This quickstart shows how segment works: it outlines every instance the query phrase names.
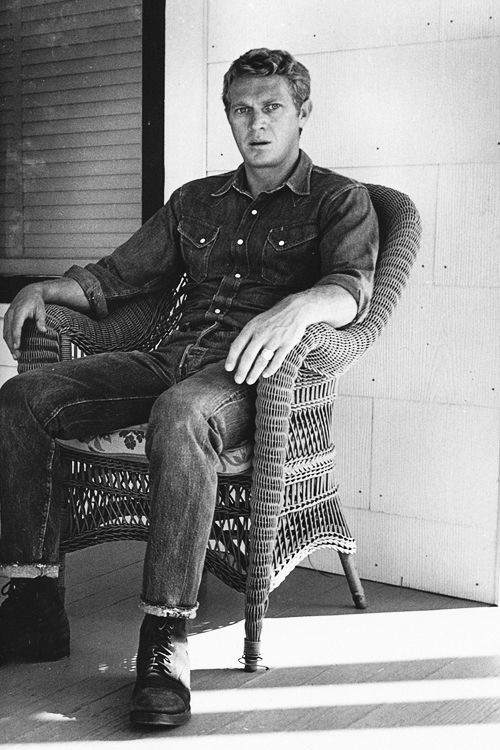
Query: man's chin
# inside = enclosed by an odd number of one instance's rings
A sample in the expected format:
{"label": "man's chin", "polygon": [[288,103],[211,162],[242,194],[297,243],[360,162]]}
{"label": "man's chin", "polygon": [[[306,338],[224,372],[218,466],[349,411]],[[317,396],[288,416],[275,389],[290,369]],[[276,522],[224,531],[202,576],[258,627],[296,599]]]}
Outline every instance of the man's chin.
{"label": "man's chin", "polygon": [[268,150],[267,153],[264,149],[256,152],[253,150],[249,152],[247,151],[243,156],[245,163],[252,167],[269,167],[276,166],[276,158]]}

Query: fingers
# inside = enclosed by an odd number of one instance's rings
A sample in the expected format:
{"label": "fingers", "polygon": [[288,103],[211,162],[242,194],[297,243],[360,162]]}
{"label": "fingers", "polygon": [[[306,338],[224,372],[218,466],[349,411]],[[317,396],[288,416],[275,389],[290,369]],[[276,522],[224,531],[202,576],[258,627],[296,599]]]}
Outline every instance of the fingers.
{"label": "fingers", "polygon": [[46,310],[44,302],[39,302],[35,309],[34,318],[36,322],[39,331],[44,333],[47,331],[46,324]]}
{"label": "fingers", "polygon": [[11,346],[10,346],[13,357],[17,360],[20,356],[21,350],[21,338],[22,328],[27,317],[18,314],[14,316],[11,326]]}
{"label": "fingers", "polygon": [[10,322],[9,310],[8,309],[4,316],[3,333],[3,337],[5,342],[12,354],[13,352],[13,344],[11,327]]}
{"label": "fingers", "polygon": [[243,329],[233,342],[230,348],[226,359],[225,366],[226,371],[231,372],[236,368],[238,361],[248,342],[249,337],[247,335],[246,329]]}
{"label": "fingers", "polygon": [[242,337],[241,341],[235,340],[229,352],[226,360],[225,369],[229,372],[235,371],[234,378],[235,382],[240,383],[246,382],[251,385],[257,381],[260,376],[269,377],[277,371],[297,341],[292,340],[278,344],[271,341],[264,342],[261,338],[256,336],[255,338]]}
{"label": "fingers", "polygon": [[[242,337],[242,341],[235,340],[231,348],[226,361],[226,370],[231,371],[235,370],[234,378],[236,383],[242,383],[245,381],[250,384],[254,383],[268,363],[270,358],[274,355],[274,351],[270,350],[270,357],[262,354],[263,346],[261,341],[257,338],[250,338]],[[246,346],[243,345],[246,339]]]}
{"label": "fingers", "polygon": [[[267,347],[263,347],[254,358],[249,368],[248,373],[244,378],[248,384],[252,384],[256,382],[261,375],[263,375],[264,371],[271,366],[274,373],[279,367],[274,368],[272,364],[277,357],[277,352]],[[285,349],[281,360],[282,362],[286,355],[286,351]]]}
{"label": "fingers", "polygon": [[18,303],[14,302],[5,314],[4,323],[4,339],[15,360],[20,358],[21,350],[21,343],[22,331],[24,324],[28,318],[33,318],[36,322],[38,329],[42,332],[46,332],[46,318],[45,305],[42,300],[38,300],[33,304],[25,304],[23,301]]}
{"label": "fingers", "polygon": [[260,376],[268,377],[274,374],[281,366],[287,355],[301,339],[305,331],[306,326],[301,317],[294,298],[289,300],[284,300],[273,308],[253,318],[243,329],[236,338],[231,346],[226,359],[225,368],[228,372],[234,372],[234,382],[254,384]]}
{"label": "fingers", "polygon": [[273,358],[269,361],[262,373],[262,377],[266,378],[271,376],[275,374],[279,369],[283,363],[286,357],[289,353],[293,347],[291,346],[288,348],[280,347],[274,354]]}

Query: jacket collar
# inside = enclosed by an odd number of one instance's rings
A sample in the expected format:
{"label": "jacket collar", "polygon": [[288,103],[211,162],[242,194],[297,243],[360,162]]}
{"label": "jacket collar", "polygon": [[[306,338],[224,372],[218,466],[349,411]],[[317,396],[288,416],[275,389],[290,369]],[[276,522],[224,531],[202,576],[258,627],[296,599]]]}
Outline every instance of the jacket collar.
{"label": "jacket collar", "polygon": [[[310,178],[313,165],[309,156],[301,149],[297,165],[292,173],[284,183],[271,192],[275,192],[285,186],[298,195],[306,195],[310,194]],[[241,164],[236,171],[232,172],[228,180],[216,191],[211,196],[217,197],[225,195],[232,187],[242,193],[248,194],[244,164]]]}

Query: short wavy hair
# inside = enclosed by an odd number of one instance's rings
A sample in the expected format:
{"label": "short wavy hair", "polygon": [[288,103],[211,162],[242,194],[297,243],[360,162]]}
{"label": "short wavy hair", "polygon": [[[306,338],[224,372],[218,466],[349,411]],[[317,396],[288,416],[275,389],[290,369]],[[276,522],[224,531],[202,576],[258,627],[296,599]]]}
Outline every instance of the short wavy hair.
{"label": "short wavy hair", "polygon": [[222,97],[226,113],[229,113],[230,103],[229,94],[230,86],[236,78],[248,76],[263,76],[280,75],[287,79],[292,99],[298,112],[304,102],[310,98],[310,74],[306,67],[292,56],[289,52],[282,50],[271,50],[267,48],[256,48],[248,51],[235,60],[224,75]]}

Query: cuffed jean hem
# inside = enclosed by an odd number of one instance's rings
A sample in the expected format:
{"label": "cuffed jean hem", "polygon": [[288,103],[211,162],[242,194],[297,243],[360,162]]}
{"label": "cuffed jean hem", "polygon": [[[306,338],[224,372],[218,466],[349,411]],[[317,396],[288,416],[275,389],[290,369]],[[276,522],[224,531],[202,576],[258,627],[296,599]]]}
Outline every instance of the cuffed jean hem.
{"label": "cuffed jean hem", "polygon": [[159,617],[170,617],[188,619],[194,619],[199,606],[198,602],[194,607],[189,608],[181,607],[167,607],[148,604],[141,599],[138,606],[147,614]]}
{"label": "cuffed jean hem", "polygon": [[53,578],[57,578],[59,574],[59,565],[37,563],[29,564],[21,563],[19,564],[8,564],[4,565],[0,564],[0,576],[11,578],[37,578],[43,576]]}

